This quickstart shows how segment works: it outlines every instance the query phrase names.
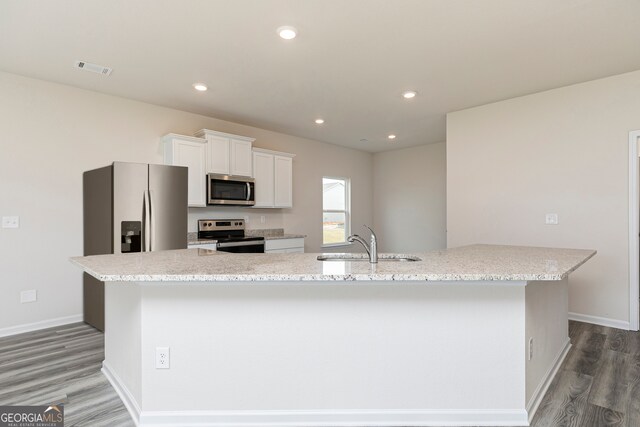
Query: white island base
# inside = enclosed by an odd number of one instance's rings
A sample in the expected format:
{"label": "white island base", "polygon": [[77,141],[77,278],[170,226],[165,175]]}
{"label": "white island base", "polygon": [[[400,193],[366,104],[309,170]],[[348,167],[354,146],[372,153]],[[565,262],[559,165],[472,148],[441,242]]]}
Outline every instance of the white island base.
{"label": "white island base", "polygon": [[[106,282],[105,373],[140,426],[362,426],[527,425],[569,348],[567,279],[550,281],[456,281],[434,282],[417,281],[289,282]],[[155,369],[156,347],[170,347],[170,369]],[[529,361],[529,342],[532,338],[532,356]]]}

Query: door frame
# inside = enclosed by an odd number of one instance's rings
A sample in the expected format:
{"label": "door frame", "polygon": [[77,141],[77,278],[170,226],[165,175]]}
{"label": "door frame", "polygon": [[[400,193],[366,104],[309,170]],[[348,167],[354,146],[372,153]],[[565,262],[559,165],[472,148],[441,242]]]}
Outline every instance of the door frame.
{"label": "door frame", "polygon": [[636,130],[629,132],[629,299],[629,325],[630,330],[636,331],[640,329],[639,295],[640,291],[640,198],[639,194],[640,188],[638,164],[639,160],[639,154],[638,145],[640,141],[640,130]]}

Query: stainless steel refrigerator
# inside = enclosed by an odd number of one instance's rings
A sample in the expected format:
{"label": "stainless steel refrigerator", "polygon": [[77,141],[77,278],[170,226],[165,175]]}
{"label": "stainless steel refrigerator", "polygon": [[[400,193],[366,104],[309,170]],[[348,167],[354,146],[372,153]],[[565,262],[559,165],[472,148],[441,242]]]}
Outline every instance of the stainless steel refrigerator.
{"label": "stainless steel refrigerator", "polygon": [[[83,178],[84,255],[115,254],[187,248],[188,178],[188,171],[186,167],[121,162],[114,162],[112,165],[85,172]],[[104,283],[84,273],[83,282],[84,321],[100,330],[104,331]]]}

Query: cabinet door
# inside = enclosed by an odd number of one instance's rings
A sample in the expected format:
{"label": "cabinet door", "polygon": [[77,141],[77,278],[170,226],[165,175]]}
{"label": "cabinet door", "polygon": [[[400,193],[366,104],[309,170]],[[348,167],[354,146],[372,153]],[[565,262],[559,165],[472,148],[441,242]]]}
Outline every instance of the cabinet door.
{"label": "cabinet door", "polygon": [[231,174],[230,170],[229,157],[230,142],[228,138],[221,137],[213,135],[207,135],[208,146],[207,169],[209,173],[213,173],[227,175]]}
{"label": "cabinet door", "polygon": [[290,248],[286,250],[286,253],[304,253],[304,247],[300,248]]}
{"label": "cabinet door", "polygon": [[274,155],[258,152],[253,152],[253,176],[255,180],[255,207],[274,207]]}
{"label": "cabinet door", "polygon": [[230,159],[230,174],[251,177],[252,175],[252,142],[243,140],[230,139],[230,152],[231,150]]}
{"label": "cabinet door", "polygon": [[274,158],[274,207],[292,207],[292,158],[288,157],[275,155]]}
{"label": "cabinet door", "polygon": [[296,251],[296,252],[300,249],[304,250],[304,238],[285,238],[283,239],[269,239],[265,240],[265,251],[284,250],[293,252]]}
{"label": "cabinet door", "polygon": [[173,139],[172,141],[173,157],[172,164],[178,166],[186,166],[188,169],[188,206],[193,207],[202,207],[206,206],[206,144],[196,142]]}

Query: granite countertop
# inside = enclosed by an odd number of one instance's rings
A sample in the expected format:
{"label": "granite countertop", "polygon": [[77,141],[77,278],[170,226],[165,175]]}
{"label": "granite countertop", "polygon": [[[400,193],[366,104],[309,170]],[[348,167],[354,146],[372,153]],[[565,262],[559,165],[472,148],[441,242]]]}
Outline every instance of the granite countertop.
{"label": "granite countertop", "polygon": [[305,238],[307,235],[299,234],[290,234],[284,233],[284,229],[280,228],[274,229],[255,229],[245,230],[245,235],[253,237],[263,237],[267,240],[285,239],[292,238]]}
{"label": "granite countertop", "polygon": [[306,235],[298,234],[281,234],[283,235],[278,235],[264,236],[265,240],[274,240],[283,239],[302,238],[306,238]]}
{"label": "granite countertop", "polygon": [[242,281],[269,282],[304,281],[341,281],[351,283],[361,281],[516,281],[543,280],[561,280],[597,253],[592,250],[487,245],[472,245],[463,247],[413,254],[420,257],[421,261],[412,262],[382,261],[377,264],[370,264],[366,261],[317,261],[318,253],[256,254],[243,254],[220,252],[197,248],[168,251],[81,257],[70,258],[72,262],[78,265],[91,275],[102,281],[171,282],[219,282]]}
{"label": "granite countertop", "polygon": [[209,244],[213,244],[217,243],[217,239],[198,239],[197,237],[193,239],[188,239],[187,244],[188,246],[192,246]]}

